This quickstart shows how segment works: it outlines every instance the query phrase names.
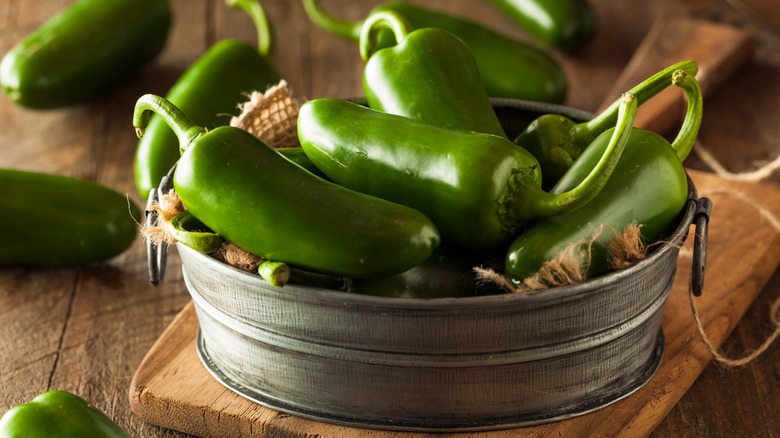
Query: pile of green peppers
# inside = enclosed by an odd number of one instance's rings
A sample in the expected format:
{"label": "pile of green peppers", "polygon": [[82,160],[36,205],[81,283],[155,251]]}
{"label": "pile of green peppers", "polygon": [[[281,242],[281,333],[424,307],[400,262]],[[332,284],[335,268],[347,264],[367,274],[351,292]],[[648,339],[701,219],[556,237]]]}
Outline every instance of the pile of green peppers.
{"label": "pile of green peppers", "polygon": [[[316,273],[350,278],[346,291],[393,296],[441,297],[441,277],[455,278],[465,263],[502,258],[506,276],[516,281],[551,255],[543,251],[581,237],[544,224],[565,223],[568,230],[586,230],[596,220],[618,228],[634,220],[642,222],[646,239],[659,239],[677,217],[688,192],[682,162],[696,135],[701,118],[701,95],[694,77],[698,66],[691,60],[672,65],[634,87],[593,120],[578,124],[558,115],[544,115],[532,123],[515,140],[509,140],[496,116],[470,47],[449,31],[430,27],[415,29],[402,13],[379,9],[362,23],[359,44],[365,63],[363,79],[367,105],[323,97],[308,102],[299,109],[298,134],[302,148],[295,155],[276,151],[236,128],[203,129],[166,99],[147,94],[137,102],[134,123],[142,135],[151,111],[156,112],[177,135],[182,153],[172,182],[187,209],[212,233],[264,258]],[[632,127],[638,106],[674,83],[685,90],[690,106],[679,138],[671,146],[655,134]],[[473,277],[466,276],[460,284],[452,284],[451,297],[496,292],[473,287]],[[624,210],[619,203],[654,197],[653,208]],[[591,276],[605,273],[598,262],[592,264]],[[394,36],[394,43],[380,42],[387,30]],[[532,234],[547,238],[539,243],[529,241]],[[630,189],[653,185],[640,195]],[[550,187],[545,187],[545,174],[552,174]],[[666,181],[664,185],[648,183],[653,179]]]}

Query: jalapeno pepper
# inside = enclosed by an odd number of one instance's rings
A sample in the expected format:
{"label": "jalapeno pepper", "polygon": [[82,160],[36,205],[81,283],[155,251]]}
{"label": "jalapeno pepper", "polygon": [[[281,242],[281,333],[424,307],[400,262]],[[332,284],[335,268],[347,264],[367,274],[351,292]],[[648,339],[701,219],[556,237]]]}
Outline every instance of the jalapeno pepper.
{"label": "jalapeno pepper", "polygon": [[121,253],[133,242],[137,234],[135,219],[141,217],[139,210],[126,196],[103,186],[84,180],[56,175],[7,169],[0,169],[0,228],[6,232],[0,246],[0,264],[49,265],[75,265],[103,261]]}
{"label": "jalapeno pepper", "polygon": [[625,143],[635,115],[636,105],[634,97],[627,94],[622,105],[621,117],[607,153],[588,178],[572,190],[555,195],[542,191],[538,162],[531,154],[506,139],[494,135],[449,129],[378,111],[349,102],[333,99],[315,99],[304,104],[299,112],[298,133],[303,149],[315,165],[334,182],[359,191],[418,209],[433,219],[446,242],[472,250],[488,252],[505,247],[512,239],[523,222],[537,216],[559,214],[579,207],[594,197],[609,177]]}
{"label": "jalapeno pepper", "polygon": [[[456,35],[466,43],[473,53],[486,89],[490,96],[559,103],[565,99],[567,88],[567,81],[563,70],[551,56],[543,51],[516,39],[509,37],[477,23],[418,6],[411,3],[399,1],[392,1],[377,6],[371,13],[382,11],[393,11],[406,18],[414,29],[429,27],[444,29]],[[303,0],[307,14],[316,25],[325,30],[355,42],[359,41],[363,23],[340,21],[328,15],[320,6],[317,0]],[[384,31],[378,47],[388,46],[392,41],[392,34]]]}
{"label": "jalapeno pepper", "polygon": [[[261,5],[253,0],[226,0],[231,6],[246,10],[254,21],[258,35],[258,48],[241,41],[228,39],[216,43],[183,74],[166,94],[166,98],[200,125],[210,128],[229,124],[232,116],[239,114],[238,104],[246,101],[249,92],[262,91],[279,81],[280,77],[266,58],[270,53],[272,45],[270,28]],[[179,157],[178,140],[173,131],[159,118],[153,116],[143,138],[139,140],[136,152],[134,169],[137,190],[146,199],[150,190],[157,186]]]}
{"label": "jalapeno pepper", "polygon": [[22,106],[37,109],[55,108],[89,101],[112,88],[158,55],[165,44],[171,20],[171,14],[167,0],[79,0],[44,24],[6,54],[0,65],[0,81],[3,91],[10,100]]}
{"label": "jalapeno pepper", "polygon": [[490,0],[494,4],[537,40],[549,46],[569,51],[577,50],[591,41],[595,34],[597,25],[593,11],[586,0]]}
{"label": "jalapeno pepper", "polygon": [[[436,28],[424,28],[413,31],[408,22],[396,12],[390,11],[374,12],[365,22],[360,41],[360,53],[366,62],[363,79],[364,89],[368,105],[373,109],[416,119],[441,126],[498,135],[507,137],[493,109],[471,52],[463,41],[450,32]],[[384,29],[392,29],[397,45],[376,50],[377,38]]]}
{"label": "jalapeno pepper", "polygon": [[[576,123],[563,115],[553,114],[542,115],[532,122],[514,139],[514,143],[526,149],[538,159],[541,166],[543,178],[543,188],[550,189],[568,169],[583,150],[597,137],[615,124],[620,100],[619,99],[590,121]],[[697,74],[698,66],[694,61],[688,60],[673,65],[661,71],[634,87],[629,92],[635,95],[640,105],[670,86],[673,73],[678,70],[683,70],[692,75]]]}
{"label": "jalapeno pepper", "polygon": [[183,151],[173,177],[174,188],[187,209],[211,230],[247,251],[264,258],[319,272],[355,277],[390,275],[406,270],[426,259],[439,243],[439,234],[430,219],[413,209],[352,191],[322,179],[294,164],[250,134],[240,129],[227,126],[219,127],[210,131],[198,126],[164,98],[146,94],[137,101],[134,116],[134,125],[141,136],[147,123],[149,111],[154,111],[175,131]]}
{"label": "jalapeno pepper", "polygon": [[[692,75],[680,71],[675,73],[674,83],[684,89],[688,99],[688,110],[680,132],[671,145],[662,137],[649,131],[633,128],[627,145],[612,176],[602,191],[590,202],[579,209],[562,215],[536,219],[511,245],[506,256],[506,276],[517,282],[536,272],[546,260],[550,260],[570,244],[590,239],[601,223],[608,226],[592,244],[588,276],[593,277],[606,273],[608,269],[607,244],[615,239],[613,230],[620,232],[633,221],[641,225],[641,233],[645,242],[655,242],[671,229],[687,199],[687,179],[682,162],[692,148],[701,122],[702,112],[701,90]],[[600,135],[581,155],[552,191],[554,193],[566,190],[580,181],[600,158],[610,134],[609,130]]]}
{"label": "jalapeno pepper", "polygon": [[122,429],[102,412],[77,395],[64,391],[55,390],[45,392],[33,398],[30,402],[13,407],[0,418],[0,435],[4,438],[83,438],[87,437],[102,438],[132,438],[129,434]]}

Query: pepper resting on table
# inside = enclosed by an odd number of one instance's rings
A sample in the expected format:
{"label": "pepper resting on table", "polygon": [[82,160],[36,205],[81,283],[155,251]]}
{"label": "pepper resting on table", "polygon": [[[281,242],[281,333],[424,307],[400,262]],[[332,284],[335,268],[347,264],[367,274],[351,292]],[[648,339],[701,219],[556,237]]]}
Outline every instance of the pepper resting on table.
{"label": "pepper resting on table", "polygon": [[586,0],[490,0],[494,4],[537,40],[549,46],[568,51],[574,51],[584,46],[592,40],[596,32],[597,24],[593,11]]}
{"label": "pepper resting on table", "polygon": [[35,109],[56,108],[91,101],[119,84],[158,55],[165,45],[171,21],[171,15],[168,0],[79,0],[49,20],[6,54],[0,65],[0,85],[8,98],[19,105]]}
{"label": "pepper resting on table", "polygon": [[[649,131],[633,127],[627,145],[611,177],[604,188],[591,202],[576,210],[562,215],[540,218],[530,223],[512,244],[507,252],[504,275],[516,283],[536,272],[544,262],[553,258],[568,245],[590,239],[601,224],[608,226],[590,247],[591,255],[587,276],[594,277],[609,271],[607,246],[614,238],[614,231],[622,232],[626,226],[635,223],[639,224],[644,243],[656,242],[672,229],[687,199],[688,188],[686,175],[682,163],[694,144],[702,118],[702,97],[698,83],[693,76],[681,70],[673,74],[673,82],[685,91],[688,101],[688,108],[682,127],[671,145],[662,137]],[[554,188],[553,193],[563,192],[576,185],[588,174],[603,153],[607,138],[612,134],[609,130],[600,135],[582,154]]]}
{"label": "pepper resting on table", "polygon": [[494,135],[449,129],[378,111],[345,101],[324,98],[310,101],[301,106],[298,124],[299,139],[304,150],[314,164],[334,182],[355,190],[415,208],[429,216],[437,226],[445,242],[476,251],[488,252],[505,249],[515,236],[523,222],[538,216],[560,214],[582,206],[596,195],[609,177],[626,143],[636,112],[636,100],[628,93],[623,101],[617,127],[604,157],[583,182],[567,192],[553,195],[542,190],[538,162],[531,154],[504,138]]}
{"label": "pepper resting on table", "polygon": [[[382,11],[396,12],[407,19],[413,28],[418,29],[429,27],[444,29],[456,35],[466,43],[473,53],[486,89],[490,96],[556,103],[564,102],[567,90],[567,80],[561,66],[547,53],[522,41],[512,38],[480,24],[403,1],[390,1],[375,7],[370,14]],[[349,22],[337,20],[326,13],[316,0],[303,0],[304,7],[311,20],[322,29],[355,42],[359,41],[363,22]],[[378,48],[384,47],[393,43],[392,33],[384,32],[379,39]]]}
{"label": "pepper resting on table", "polygon": [[[506,136],[492,106],[471,51],[463,41],[450,32],[436,28],[425,28],[414,30],[405,18],[393,11],[380,11],[371,14],[364,23],[360,40],[360,53],[366,62],[363,78],[364,90],[369,107],[384,112],[399,115],[445,127]],[[398,44],[377,50],[378,37],[387,29],[392,31]]]}
{"label": "pepper resting on table", "polygon": [[[225,0],[229,5],[247,11],[254,23],[258,33],[258,44],[256,48],[240,40],[228,39],[216,43],[183,74],[166,94],[166,98],[199,124],[210,129],[215,127],[229,124],[232,116],[239,114],[238,104],[245,102],[252,91],[263,91],[280,80],[280,76],[268,61],[273,45],[270,27],[261,5],[256,0]],[[173,131],[158,117],[152,117],[144,137],[138,141],[134,167],[136,185],[140,194],[146,199],[151,189],[158,186],[162,178],[179,158],[178,141]]]}
{"label": "pepper resting on table", "polygon": [[263,258],[318,272],[351,277],[364,277],[390,275],[404,271],[426,259],[439,244],[439,233],[431,220],[416,210],[353,191],[319,178],[286,158],[247,132],[237,128],[225,126],[208,131],[194,123],[172,104],[160,96],[144,95],[136,103],[133,122],[140,137],[148,122],[149,110],[157,113],[175,132],[180,141],[181,156],[173,176],[173,185],[184,206],[205,225],[220,236],[247,251]]}
{"label": "pepper resting on table", "polygon": [[64,391],[55,390],[42,393],[27,403],[15,406],[5,413],[0,420],[0,438],[133,438],[102,412],[77,395]]}
{"label": "pepper resting on table", "polygon": [[84,264],[103,261],[119,254],[129,247],[137,235],[136,221],[141,217],[139,209],[126,196],[106,187],[84,180],[57,175],[0,168],[0,226],[6,233],[0,244],[0,265],[11,264],[54,266]]}
{"label": "pepper resting on table", "polygon": [[[543,177],[543,188],[550,189],[560,178],[589,144],[604,131],[614,126],[620,102],[619,98],[600,114],[587,122],[577,123],[562,115],[556,114],[546,114],[539,117],[528,125],[525,130],[514,139],[514,143],[526,149],[539,160]],[[688,60],[673,65],[657,73],[628,91],[636,97],[639,106],[665,89],[672,83],[671,79],[675,71],[682,70],[693,76],[698,72],[698,66],[694,61]]]}

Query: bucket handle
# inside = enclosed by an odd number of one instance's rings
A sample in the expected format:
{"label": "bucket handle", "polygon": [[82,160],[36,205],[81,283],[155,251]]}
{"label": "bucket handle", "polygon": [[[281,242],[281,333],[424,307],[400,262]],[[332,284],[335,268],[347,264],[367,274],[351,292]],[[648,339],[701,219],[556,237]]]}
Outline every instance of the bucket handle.
{"label": "bucket handle", "polygon": [[[159,284],[164,277],[167,263],[167,252],[168,244],[164,242],[155,243],[148,237],[146,243],[147,252],[148,270],[151,284],[155,286]],[[160,193],[167,194],[173,187],[172,181],[176,165],[175,163],[166,176],[162,178],[159,188],[152,188],[149,194],[146,211],[146,226],[151,227],[157,224],[159,214],[158,211],[150,208],[152,206],[159,203]]]}
{"label": "bucket handle", "polygon": [[706,256],[708,233],[708,224],[712,207],[712,202],[709,198],[703,197],[696,200],[696,210],[694,214],[693,222],[695,226],[695,231],[693,247],[693,253],[690,282],[691,293],[698,298],[702,295],[706,262]]}

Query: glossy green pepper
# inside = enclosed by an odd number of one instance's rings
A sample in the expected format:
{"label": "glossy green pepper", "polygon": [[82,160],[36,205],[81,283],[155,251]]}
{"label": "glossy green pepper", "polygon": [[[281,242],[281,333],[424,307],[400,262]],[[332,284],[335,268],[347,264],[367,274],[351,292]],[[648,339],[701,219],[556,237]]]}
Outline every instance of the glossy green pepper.
{"label": "glossy green pepper", "polygon": [[[172,87],[165,97],[200,125],[210,128],[229,124],[232,116],[240,114],[238,105],[248,99],[248,94],[254,91],[262,91],[279,82],[280,77],[266,58],[270,53],[272,45],[271,31],[265,14],[260,4],[254,0],[226,0],[231,6],[246,10],[254,21],[258,35],[258,47],[254,48],[245,42],[229,39],[216,43],[183,74]],[[143,138],[139,142],[136,151],[134,169],[137,189],[144,198],[148,198],[149,191],[157,186],[179,157],[178,140],[173,131],[159,117],[152,117]]]}
{"label": "glossy green pepper", "polygon": [[[536,219],[513,243],[507,253],[505,267],[507,277],[518,283],[538,270],[544,262],[552,259],[569,244],[590,240],[601,223],[608,226],[593,243],[589,268],[587,273],[590,278],[608,272],[607,244],[615,239],[613,230],[620,232],[633,222],[641,225],[640,231],[645,242],[655,242],[672,228],[687,199],[687,179],[682,163],[694,144],[702,118],[702,101],[700,88],[693,76],[681,71],[674,74],[674,83],[684,89],[688,99],[688,110],[680,132],[671,145],[662,137],[649,131],[633,128],[628,143],[613,174],[602,191],[590,202],[579,209],[563,215]],[[606,130],[581,155],[552,191],[556,194],[578,184],[581,179],[588,174],[601,155],[611,132]]]}
{"label": "glossy green pepper", "polygon": [[595,35],[597,24],[593,11],[586,0],[490,0],[494,4],[537,40],[549,46],[569,51],[577,50],[591,41]]}
{"label": "glossy green pepper", "polygon": [[45,392],[37,396],[28,403],[15,406],[5,413],[0,420],[0,438],[133,438],[102,412],[77,395],[64,391],[55,390]]}
{"label": "glossy green pepper", "polygon": [[[374,8],[371,14],[382,11],[390,11],[395,12],[406,18],[414,29],[432,27],[446,30],[456,35],[466,43],[473,53],[486,89],[490,96],[557,103],[564,102],[567,90],[567,81],[563,70],[551,56],[543,51],[521,41],[497,32],[490,28],[477,23],[418,6],[404,1],[389,1]],[[338,20],[325,13],[316,0],[303,0],[304,7],[311,20],[319,27],[342,37],[358,42],[360,38],[363,22],[347,22]],[[384,47],[393,43],[393,37],[390,32],[383,32],[377,47]]]}
{"label": "glossy green pepper", "polygon": [[121,253],[130,246],[137,234],[136,220],[141,218],[140,210],[124,195],[103,186],[84,180],[56,175],[7,169],[0,169],[0,226],[6,233],[0,245],[0,265],[9,264],[40,265],[75,265],[103,261]]}
{"label": "glossy green pepper", "polygon": [[430,219],[413,209],[355,192],[322,179],[291,162],[247,132],[237,128],[225,126],[209,131],[198,126],[165,99],[154,95],[144,95],[137,101],[133,123],[141,137],[148,120],[149,111],[155,111],[176,133],[183,151],[174,173],[173,184],[185,207],[211,230],[248,252],[267,259],[314,271],[352,277],[391,275],[408,269],[426,259],[440,242],[439,234]]}
{"label": "glossy green pepper", "polygon": [[[562,115],[556,114],[545,114],[533,121],[514,139],[514,143],[526,149],[538,159],[541,166],[543,178],[543,188],[549,190],[569,168],[584,149],[599,135],[615,125],[620,102],[620,98],[600,114],[587,122],[577,123]],[[640,105],[670,86],[673,73],[678,70],[683,70],[692,75],[697,74],[698,66],[694,61],[688,60],[673,65],[657,73],[628,91],[636,97]]]}
{"label": "glossy green pepper", "polygon": [[628,94],[623,102],[620,120],[607,153],[586,180],[570,191],[555,195],[542,191],[538,162],[531,154],[504,138],[494,135],[449,129],[378,111],[349,102],[333,99],[318,99],[307,102],[301,107],[298,123],[299,139],[304,150],[314,164],[333,181],[346,187],[418,209],[430,217],[439,229],[445,242],[469,249],[488,253],[509,244],[524,221],[539,216],[559,214],[579,207],[594,197],[609,177],[626,142],[636,111],[636,101]]}
{"label": "glossy green pepper", "polygon": [[54,108],[90,101],[116,86],[159,54],[165,45],[171,20],[171,14],[167,0],[79,0],[44,24],[6,54],[0,65],[0,83],[4,92],[11,101],[23,106],[36,109]]}
{"label": "glossy green pepper", "polygon": [[[462,40],[450,32],[437,28],[412,29],[408,22],[396,12],[380,11],[372,14],[364,23],[360,42],[360,54],[366,62],[363,78],[364,91],[369,107],[380,111],[403,116],[445,127],[492,134],[507,137],[494,111],[482,81],[471,51]],[[392,30],[398,44],[376,50],[377,39],[386,28]]]}

